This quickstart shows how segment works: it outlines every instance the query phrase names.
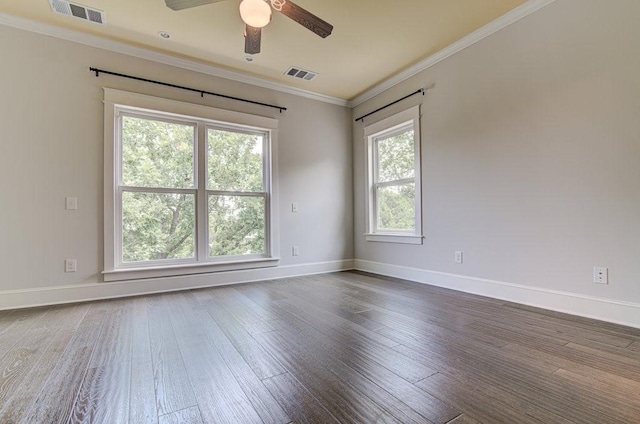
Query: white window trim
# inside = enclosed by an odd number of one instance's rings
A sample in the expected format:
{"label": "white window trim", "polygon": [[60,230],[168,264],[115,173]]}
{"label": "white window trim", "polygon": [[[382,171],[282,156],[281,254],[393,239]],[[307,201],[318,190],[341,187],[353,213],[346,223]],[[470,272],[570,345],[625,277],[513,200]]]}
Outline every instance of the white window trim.
{"label": "white window trim", "polygon": [[[369,125],[364,128],[366,176],[365,180],[366,186],[366,200],[365,204],[366,220],[365,240],[372,242],[384,242],[410,244],[422,244],[424,237],[422,233],[421,188],[421,159],[420,150],[421,144],[420,121],[420,106],[418,105],[404,111]],[[382,135],[390,133],[408,124],[413,125],[414,135],[415,201],[415,231],[380,231],[376,229],[376,214],[374,188],[375,168],[374,140]]]}
{"label": "white window trim", "polygon": [[[278,123],[276,119],[242,113],[112,89],[104,88],[104,262],[103,281],[113,281],[174,276],[278,266],[279,262],[279,234],[277,214],[278,196],[277,179],[277,135]],[[119,264],[120,235],[116,223],[115,217],[119,216],[118,188],[115,176],[119,175],[117,146],[115,137],[118,133],[118,125],[117,114],[120,107],[129,110],[137,110],[151,115],[155,112],[173,115],[177,121],[184,119],[207,121],[223,126],[231,124],[235,127],[244,126],[248,129],[268,131],[270,152],[265,149],[265,187],[267,204],[266,217],[266,235],[267,253],[263,255],[248,255],[228,257],[210,258],[198,262],[179,260],[174,260],[142,266],[138,263],[130,265]],[[206,169],[206,157],[195,154],[196,169]],[[199,245],[206,242],[196,228],[197,241]],[[200,208],[207,207],[200,198],[197,203]],[[197,192],[208,196],[207,190]],[[201,228],[204,223],[197,223],[196,227]],[[202,215],[202,211],[198,211],[200,217],[208,215]]]}

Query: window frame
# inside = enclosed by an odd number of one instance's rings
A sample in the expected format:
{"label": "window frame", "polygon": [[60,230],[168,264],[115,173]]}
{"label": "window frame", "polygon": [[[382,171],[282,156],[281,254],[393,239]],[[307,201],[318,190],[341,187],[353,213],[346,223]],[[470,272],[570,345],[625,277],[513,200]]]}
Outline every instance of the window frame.
{"label": "window frame", "polygon": [[[366,176],[366,219],[365,240],[373,242],[387,242],[409,244],[422,244],[424,237],[422,233],[421,188],[421,159],[420,106],[418,105],[376,122],[368,125],[364,128]],[[414,134],[414,177],[390,181],[379,182],[378,177],[379,162],[377,142],[403,133],[412,129]],[[380,188],[411,184],[415,184],[415,203],[414,230],[392,229],[382,229],[378,228],[379,209],[378,204],[379,197],[378,192]]]}
{"label": "window frame", "polygon": [[[116,281],[146,278],[174,276],[277,266],[279,262],[279,245],[276,215],[277,197],[277,171],[276,162],[278,121],[275,119],[117,90],[104,88],[104,245],[104,281]],[[213,129],[263,135],[263,192],[224,192],[233,195],[263,196],[265,205],[265,254],[259,254],[210,257],[208,234],[208,202],[211,191],[207,185],[208,129]],[[187,258],[131,262],[124,262],[122,254],[122,194],[129,191],[151,193],[185,193],[194,194],[195,212],[195,258]],[[151,119],[174,123],[194,125],[194,188],[181,189],[124,186],[122,175],[122,144],[121,140],[123,115]]]}

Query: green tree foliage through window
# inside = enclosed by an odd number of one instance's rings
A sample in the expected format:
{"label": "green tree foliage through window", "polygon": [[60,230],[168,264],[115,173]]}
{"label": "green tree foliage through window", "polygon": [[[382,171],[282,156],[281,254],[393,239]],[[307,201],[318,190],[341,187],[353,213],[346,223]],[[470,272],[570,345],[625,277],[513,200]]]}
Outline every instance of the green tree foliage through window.
{"label": "green tree foliage through window", "polygon": [[[165,120],[143,116],[123,115],[121,125],[122,255],[122,261],[126,263],[174,259],[196,259],[196,209],[197,189],[196,178],[197,124]],[[236,131],[232,129],[207,128],[206,144],[207,166],[205,175],[208,216],[208,233],[200,236],[208,238],[210,257],[266,253],[266,202],[264,162],[265,134]]]}
{"label": "green tree foliage through window", "polygon": [[[266,253],[265,228],[264,165],[263,149],[264,145],[264,135],[260,135],[216,129],[208,129],[208,189],[212,191],[209,195],[209,255],[213,257],[231,255],[257,254]],[[215,192],[233,192],[244,195],[221,195]]]}
{"label": "green tree foliage through window", "polygon": [[[122,116],[122,184],[126,187],[134,187],[138,189],[153,188],[178,189],[193,189],[195,185],[194,178],[195,125],[174,123],[129,116]],[[195,194],[179,193],[158,193],[132,192],[124,191],[122,197],[122,250],[123,262],[134,262],[166,259],[195,258]]]}
{"label": "green tree foliage through window", "polygon": [[409,130],[397,135],[390,137],[376,140],[377,145],[378,171],[378,182],[385,182],[410,178],[414,178],[415,174],[414,155],[414,134],[413,130]]}
{"label": "green tree foliage through window", "polygon": [[397,231],[415,230],[415,168],[414,133],[412,129],[404,129],[395,134],[375,139],[376,175],[375,193],[377,217],[376,228],[380,230]]}

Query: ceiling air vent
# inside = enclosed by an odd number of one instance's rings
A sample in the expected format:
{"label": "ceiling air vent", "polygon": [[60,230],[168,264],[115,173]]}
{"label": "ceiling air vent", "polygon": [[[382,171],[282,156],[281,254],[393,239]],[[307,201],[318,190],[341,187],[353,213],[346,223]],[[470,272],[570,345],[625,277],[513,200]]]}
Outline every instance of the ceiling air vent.
{"label": "ceiling air vent", "polygon": [[285,73],[285,75],[295,78],[310,81],[315,78],[318,74],[314,72],[309,71],[296,67],[290,67]]}
{"label": "ceiling air vent", "polygon": [[90,8],[82,5],[64,0],[49,0],[53,11],[60,14],[71,16],[95,23],[104,24],[104,12],[99,10]]}

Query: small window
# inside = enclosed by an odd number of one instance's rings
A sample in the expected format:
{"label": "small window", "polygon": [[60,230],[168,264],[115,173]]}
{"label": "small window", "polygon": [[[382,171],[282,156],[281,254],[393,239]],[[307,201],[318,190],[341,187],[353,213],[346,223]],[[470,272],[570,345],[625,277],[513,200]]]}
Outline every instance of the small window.
{"label": "small window", "polygon": [[365,127],[365,137],[367,145],[367,163],[368,225],[366,237],[367,241],[382,241],[417,244],[422,244],[420,184],[420,152],[419,107],[416,107]]}
{"label": "small window", "polygon": [[274,202],[271,155],[277,126],[276,120],[179,102],[105,89],[105,216],[105,280],[109,281],[261,267],[277,265],[276,223],[272,209]]}

